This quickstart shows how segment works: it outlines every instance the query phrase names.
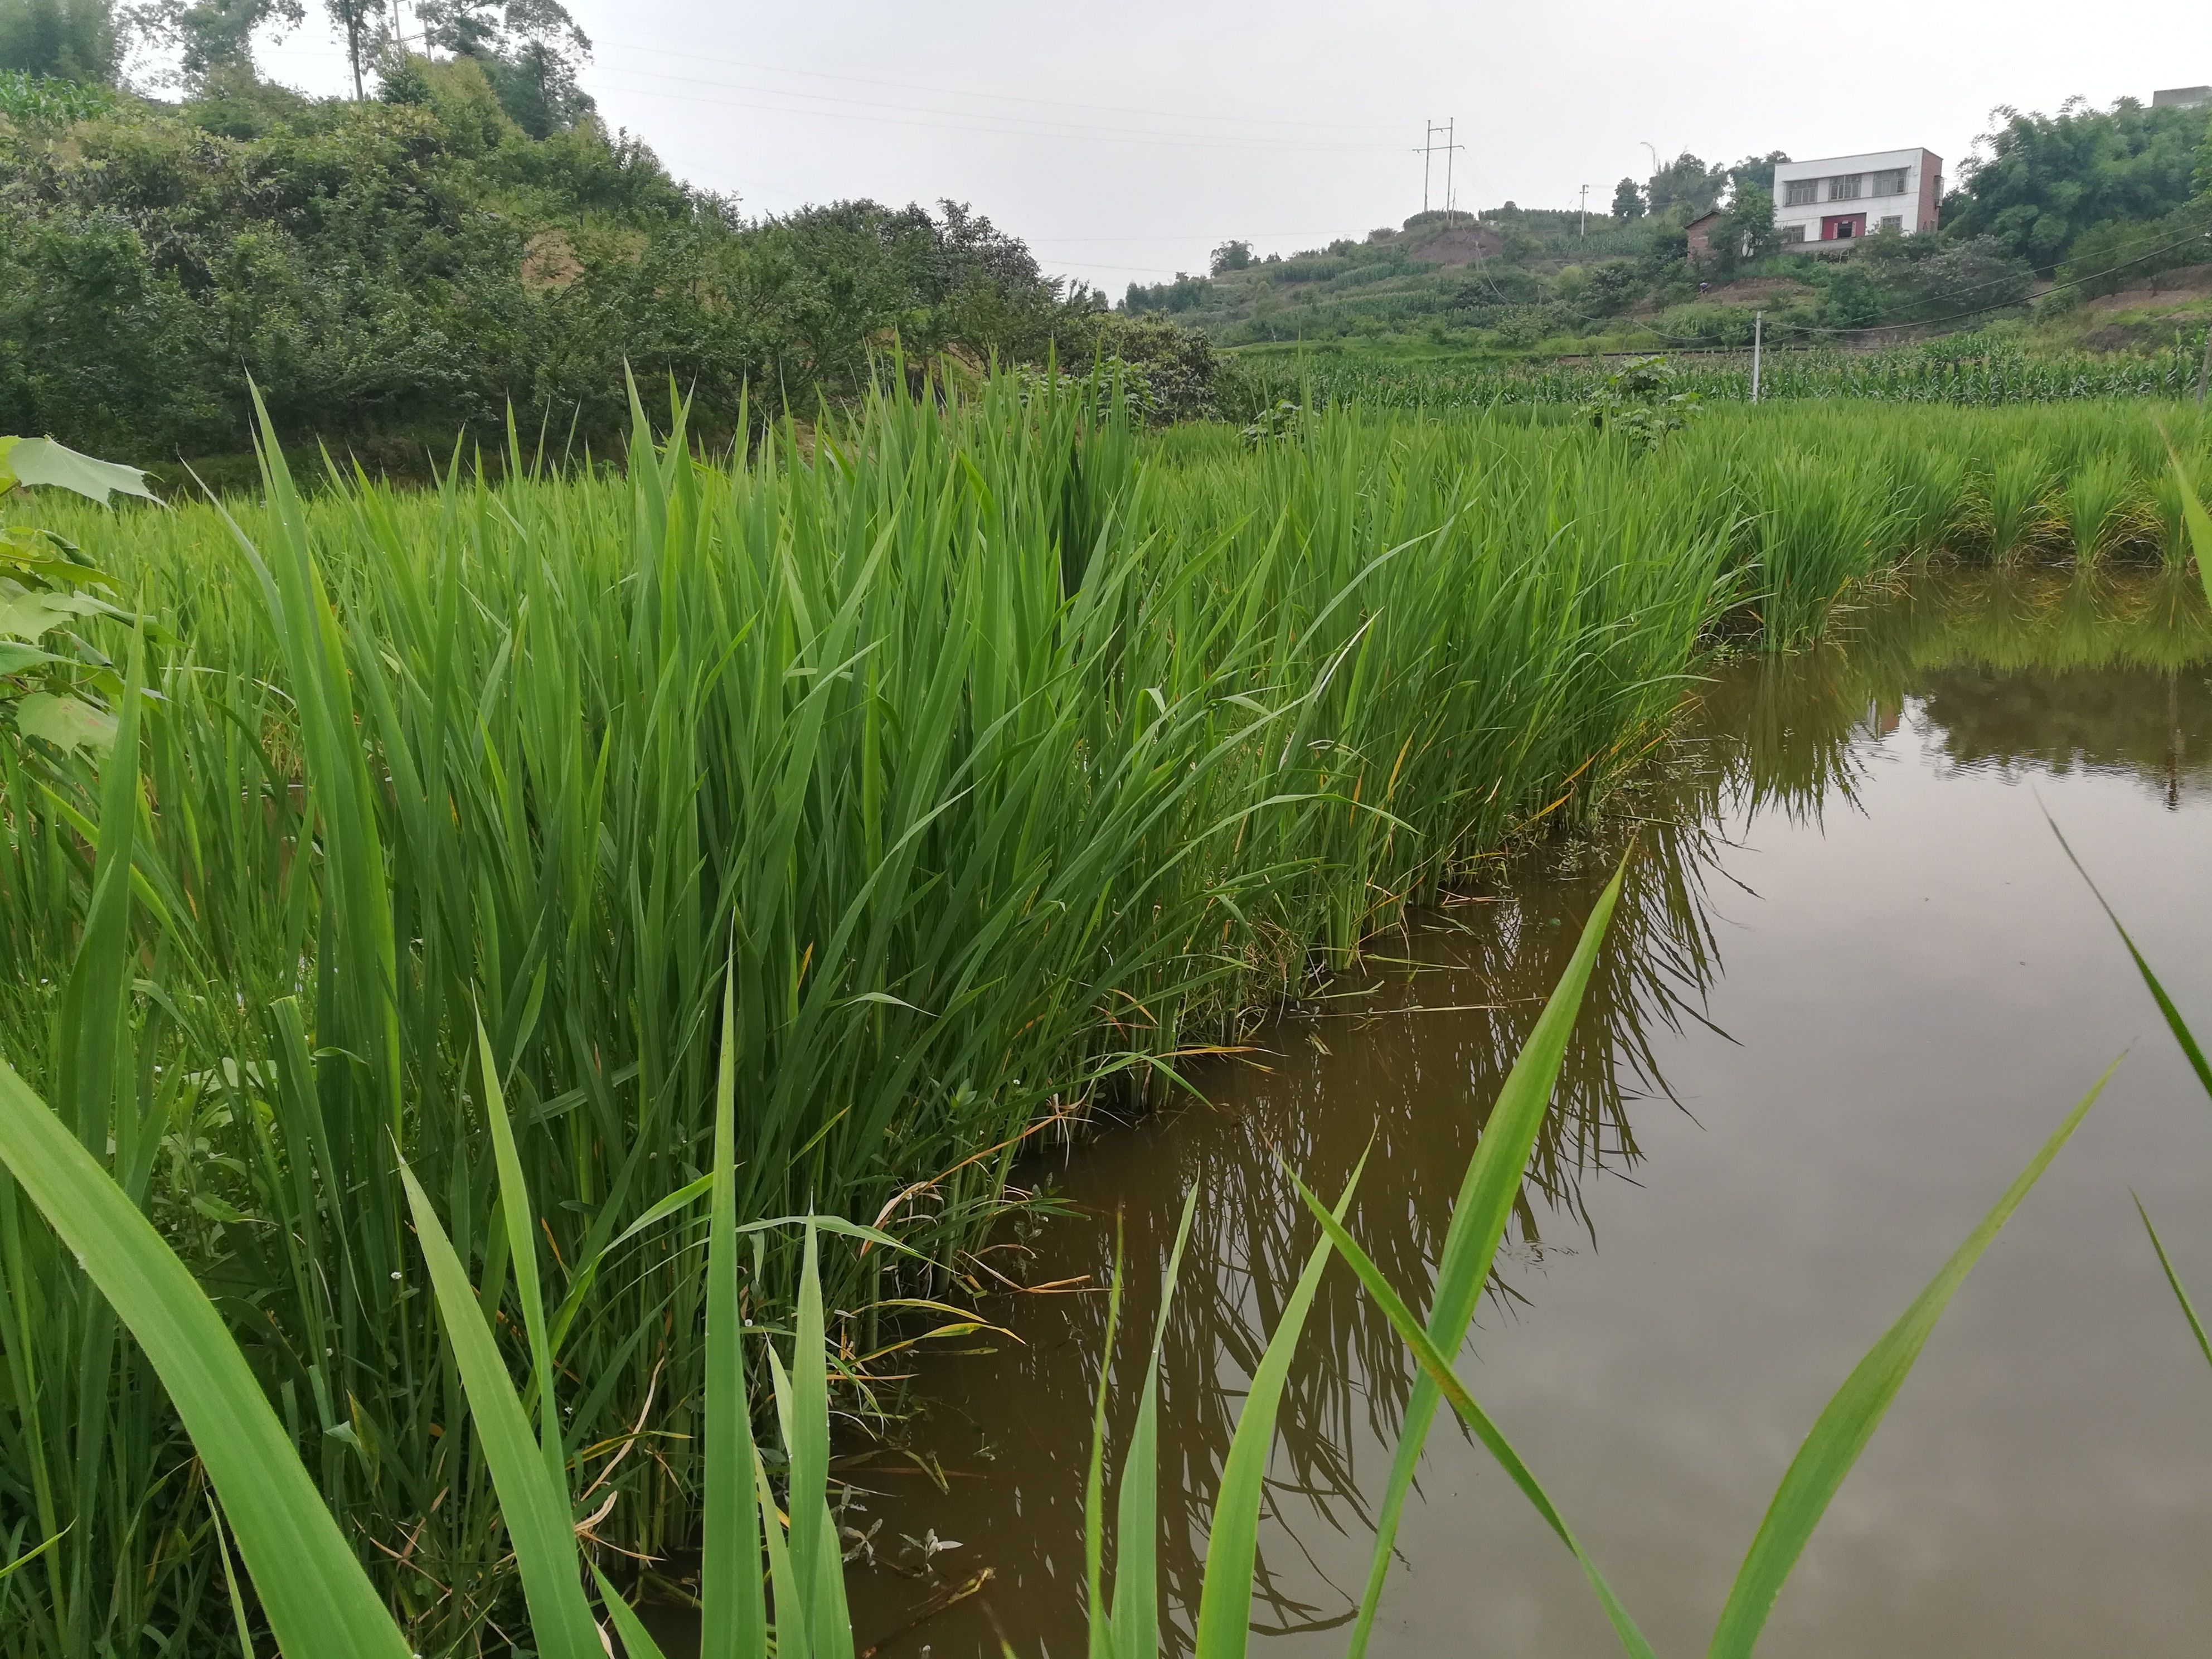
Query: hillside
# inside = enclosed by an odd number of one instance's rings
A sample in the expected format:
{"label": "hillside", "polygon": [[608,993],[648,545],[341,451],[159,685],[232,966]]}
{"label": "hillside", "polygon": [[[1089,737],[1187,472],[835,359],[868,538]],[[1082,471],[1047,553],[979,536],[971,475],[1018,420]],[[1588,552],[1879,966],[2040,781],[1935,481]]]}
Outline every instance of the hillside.
{"label": "hillside", "polygon": [[1025,246],[958,203],[893,207],[860,199],[751,219],[733,201],[681,185],[636,137],[611,134],[584,106],[538,133],[520,122],[480,62],[459,58],[396,63],[367,100],[312,100],[243,75],[215,80],[179,104],[21,73],[0,72],[0,431],[50,433],[72,446],[149,465],[247,448],[252,380],[287,440],[322,440],[386,470],[416,470],[462,432],[502,449],[509,409],[529,435],[574,454],[619,442],[629,427],[628,375],[659,405],[672,380],[694,401],[694,429],[710,438],[856,394],[896,350],[913,374],[1098,353],[1139,361],[1161,414],[1203,407],[1211,363],[1194,337],[1160,320],[1114,318],[1097,295],[1043,276]]}
{"label": "hillside", "polygon": [[[1779,251],[1770,193],[1778,152],[1723,167],[1681,155],[1641,185],[1623,179],[1611,215],[1503,207],[1474,215],[1430,213],[1304,252],[1258,258],[1241,242],[1223,243],[1208,275],[1129,288],[1119,307],[1128,314],[1166,314],[1247,354],[1267,357],[1289,345],[1377,357],[1562,356],[1605,350],[1743,347],[1759,311],[1774,343],[1873,344],[2015,318],[2033,339],[2069,348],[2121,350],[2202,313],[2204,282],[2179,273],[2205,267],[2204,232],[2212,228],[2212,138],[2204,109],[2146,108],[2124,100],[2107,112],[2070,106],[2056,117],[2012,114],[1944,202],[1942,228],[1933,234],[1869,237],[1838,258]],[[2112,307],[2104,295],[2160,281],[2166,304]],[[1717,208],[1707,254],[1692,258],[1685,227]],[[2083,323],[2071,311],[2078,301],[2130,313],[2123,324]]]}

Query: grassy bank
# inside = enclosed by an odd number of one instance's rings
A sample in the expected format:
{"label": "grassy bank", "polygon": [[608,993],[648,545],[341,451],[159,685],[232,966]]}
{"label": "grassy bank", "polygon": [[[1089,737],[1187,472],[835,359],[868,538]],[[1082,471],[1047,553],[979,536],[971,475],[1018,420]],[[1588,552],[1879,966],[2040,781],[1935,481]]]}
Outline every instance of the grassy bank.
{"label": "grassy bank", "polygon": [[[860,1382],[897,1368],[890,1346],[990,1273],[975,1250],[1024,1129],[1066,1133],[1102,1091],[1165,1087],[1178,1061],[1536,819],[1571,817],[1662,728],[1715,642],[1810,641],[1851,586],[1925,553],[2002,559],[2172,550],[2142,410],[1900,411],[1837,405],[1719,413],[1648,454],[1589,432],[1465,415],[1309,418],[1254,451],[1218,426],[1146,435],[999,382],[970,405],[890,403],[723,470],[640,432],[629,477],[297,497],[281,477],[266,506],[106,517],[45,507],[161,627],[146,646],[141,794],[85,760],[0,747],[0,1044],[209,1286],[348,1534],[426,1653],[472,1645],[511,1589],[507,1542],[448,1341],[422,1282],[395,1144],[434,1203],[489,1310],[520,1293],[489,1146],[479,1021],[542,1225],[562,1458],[607,1542],[663,1556],[694,1539],[707,1355],[699,1250],[724,995],[734,1001],[734,1224],[749,1228],[750,1319],[780,1328],[794,1316],[797,1212],[831,1212],[884,1228],[913,1254],[833,1252],[827,1261],[836,1364]],[[145,1362],[14,1188],[0,1191],[0,1535],[54,1547],[0,1583],[10,1653],[208,1651],[228,1607],[198,1468]],[[87,1006],[121,1011],[89,1043]]]}

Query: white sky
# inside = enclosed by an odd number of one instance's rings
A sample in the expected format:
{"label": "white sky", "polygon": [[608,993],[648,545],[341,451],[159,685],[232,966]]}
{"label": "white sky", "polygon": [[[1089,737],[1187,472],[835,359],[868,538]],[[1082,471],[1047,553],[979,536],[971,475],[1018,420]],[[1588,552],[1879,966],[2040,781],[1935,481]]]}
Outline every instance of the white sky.
{"label": "white sky", "polygon": [[[1220,0],[1124,0],[1078,9],[1000,0],[817,0],[816,4],[740,7],[688,0],[568,0],[598,52],[582,77],[609,124],[641,133],[678,177],[740,197],[756,214],[863,195],[890,204],[962,198],[1030,243],[1047,268],[1109,289],[1202,267],[1212,245],[1233,235],[1285,252],[1401,220],[1421,206],[1423,120],[1457,118],[1459,205],[1574,206],[1581,184],[1601,208],[1620,177],[1651,171],[1645,143],[1722,162],[1779,148],[1801,159],[1923,144],[1943,156],[1951,178],[1995,105],[2051,109],[2076,93],[2097,103],[2212,80],[2212,9],[2201,0],[2106,0],[2087,15],[2075,0],[1857,0],[1844,8],[1605,0],[1487,7],[1416,0],[1226,5]],[[319,15],[261,59],[274,78],[321,93],[346,86],[343,58]]]}

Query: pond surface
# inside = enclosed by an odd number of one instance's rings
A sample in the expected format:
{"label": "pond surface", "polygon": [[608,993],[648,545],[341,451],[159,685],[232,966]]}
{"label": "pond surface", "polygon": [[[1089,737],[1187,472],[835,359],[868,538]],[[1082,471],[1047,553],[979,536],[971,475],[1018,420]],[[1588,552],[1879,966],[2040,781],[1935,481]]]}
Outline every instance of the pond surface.
{"label": "pond surface", "polygon": [[[1826,1400],[2115,1054],[2129,1051],[2111,1090],[1961,1291],[1781,1597],[1761,1651],[1769,1656],[2201,1655],[2212,1613],[2212,1386],[2130,1201],[2140,1194],[2202,1304],[2212,1301],[2212,1112],[2044,814],[2061,826],[2185,1009],[2212,1015],[2212,688],[2201,597],[2170,578],[1942,574],[1862,609],[1843,647],[1722,672],[1696,717],[1595,831],[1521,857],[1255,1038],[1258,1052],[1203,1077],[1208,1099],[1104,1134],[1030,1176],[1079,1211],[986,1259],[1024,1284],[1101,1278],[1121,1215],[1130,1287],[1113,1429],[1119,1444],[1183,1191],[1201,1190],[1163,1377],[1162,1574],[1176,1650],[1187,1650],[1208,1509],[1246,1379],[1315,1234],[1275,1167],[1276,1150],[1328,1191],[1372,1147],[1350,1222],[1394,1281],[1422,1307],[1449,1204],[1498,1084],[1630,834],[1634,871],[1462,1374],[1535,1471],[1663,1655],[1698,1652],[1776,1482]],[[1100,1294],[1006,1295],[987,1310],[1021,1340],[919,1363],[910,1458],[878,1453],[848,1472],[878,1560],[853,1569],[856,1627],[885,1655],[1080,1654],[1083,1480],[1106,1306]],[[1325,1279],[1287,1390],[1263,1523],[1255,1652],[1285,1659],[1341,1652],[1411,1373],[1402,1348],[1340,1264]],[[1378,1655],[1610,1656],[1619,1650],[1572,1559],[1448,1412],[1432,1436],[1376,1636]],[[933,1534],[949,1547],[927,1563],[901,1540]]]}

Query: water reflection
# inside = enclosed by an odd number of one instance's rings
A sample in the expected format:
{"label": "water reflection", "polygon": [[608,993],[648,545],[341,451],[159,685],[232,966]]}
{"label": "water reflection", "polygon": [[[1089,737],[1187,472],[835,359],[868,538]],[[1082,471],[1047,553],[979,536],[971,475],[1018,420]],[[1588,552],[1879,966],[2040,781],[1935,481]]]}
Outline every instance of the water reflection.
{"label": "water reflection", "polygon": [[[1116,1364],[1123,1395],[1143,1358],[1158,1281],[1185,1189],[1203,1194],[1168,1340],[1162,1386],[1161,1576],[1176,1650],[1188,1650],[1205,1525],[1244,1387],[1312,1242],[1277,1159],[1330,1189],[1369,1156],[1351,1223],[1396,1285],[1425,1286],[1459,1179],[1501,1080],[1628,837],[1640,843],[1610,945],[1601,958],[1472,1351],[1480,1365],[1558,1267],[1605,1244],[1603,1193],[1668,1178],[1646,1161],[1638,1133],[1682,1119],[1667,1072],[1676,1056],[1733,1040],[1712,1009],[1729,941],[1713,896],[1757,883],[1729,854],[1764,822],[1817,836],[1831,814],[1858,814],[1875,768],[1900,763],[1899,733],[1960,775],[2124,774],[2176,808],[2212,784],[2212,659],[2200,593],[2179,579],[2025,573],[1934,576],[1863,609],[1846,645],[1721,672],[1687,731],[1592,833],[1533,850],[1402,940],[1380,942],[1364,978],[1339,984],[1267,1027],[1259,1055],[1205,1079],[1209,1100],[1102,1137],[1057,1169],[1030,1171],[1085,1214],[1002,1247],[995,1265],[1030,1283],[1104,1282],[1120,1219],[1130,1293]],[[855,1459],[861,1527],[876,1522],[877,1565],[854,1571],[855,1624],[888,1654],[1080,1650],[1083,1474],[1105,1320],[1103,1297],[1079,1291],[1010,1298],[993,1311],[1024,1339],[996,1353],[926,1362],[915,1386],[928,1408],[904,1444]],[[1267,1499],[1255,1626],[1279,1636],[1333,1628],[1351,1616],[1370,1516],[1412,1375],[1400,1344],[1344,1273],[1325,1278],[1287,1387]],[[956,1583],[988,1567],[983,1591],[915,1623]],[[929,1530],[962,1547],[927,1561],[898,1540]],[[1112,1445],[1127,1435],[1127,1399],[1111,1415]]]}

